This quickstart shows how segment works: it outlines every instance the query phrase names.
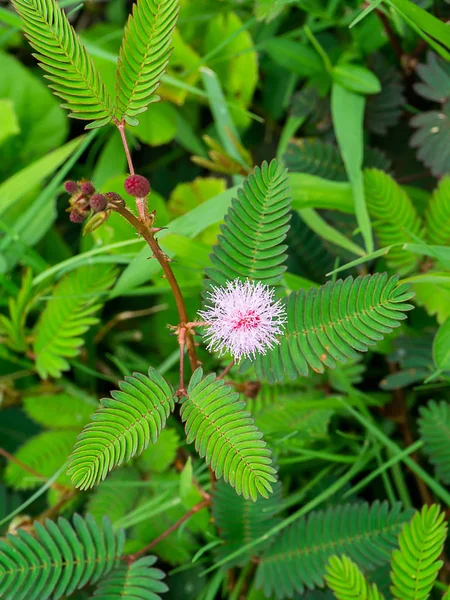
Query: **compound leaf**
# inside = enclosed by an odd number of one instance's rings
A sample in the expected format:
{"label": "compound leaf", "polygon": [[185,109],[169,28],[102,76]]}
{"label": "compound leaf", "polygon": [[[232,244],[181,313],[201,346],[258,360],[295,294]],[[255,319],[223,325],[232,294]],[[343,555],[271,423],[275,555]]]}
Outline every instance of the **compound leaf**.
{"label": "compound leaf", "polygon": [[[258,356],[253,362],[258,379],[266,377],[270,383],[283,382],[286,378],[295,379],[300,376],[307,376],[310,368],[319,373],[323,373],[325,367],[335,368],[338,362],[345,363],[357,357],[357,351],[365,352],[388,334],[406,318],[405,312],[414,307],[406,302],[414,295],[407,284],[398,285],[398,276],[388,277],[386,273],[378,274],[329,282],[319,288],[312,288],[307,291],[292,292],[285,301],[288,320],[285,332],[277,346],[262,356]],[[248,368],[251,363],[247,360],[243,361],[242,370]]]}
{"label": "compound leaf", "polygon": [[94,583],[110,572],[115,566],[122,553],[125,540],[123,530],[114,532],[108,519],[104,518],[99,526],[91,516],[83,518],[76,514],[73,518],[73,525],[61,516],[56,523],[47,519],[44,525],[38,522],[34,522],[34,534],[19,528],[15,535],[8,534],[6,539],[0,538],[0,588],[4,597],[16,600],[44,600],[50,598],[57,600],[65,598],[88,583]]}
{"label": "compound leaf", "polygon": [[149,103],[158,101],[159,97],[155,94],[168,63],[171,51],[172,35],[177,19],[179,7],[179,0],[138,0],[134,7],[127,24],[120,52],[116,78],[117,118],[126,121],[131,125],[136,125],[140,122],[134,117],[146,110]]}
{"label": "compound leaf", "polygon": [[275,482],[275,470],[271,465],[270,452],[262,438],[262,434],[254,424],[249,412],[244,410],[246,403],[239,401],[239,394],[221,380],[217,380],[215,374],[211,374],[204,378],[202,369],[198,368],[192,376],[186,396],[181,401],[181,416],[185,426],[188,443],[195,442],[196,449],[211,467],[219,480],[222,477],[246,499],[250,498],[255,502],[259,494],[266,498],[272,490],[271,483]]}
{"label": "compound leaf", "polygon": [[70,111],[69,117],[92,121],[86,128],[95,128],[109,123],[113,117],[112,104],[99,73],[75,31],[69,22],[64,12],[55,0],[13,0],[13,4],[21,18],[24,31],[30,43],[37,52],[36,57],[41,67],[48,73],[45,77],[51,82],[50,89],[65,102],[61,105]]}
{"label": "compound leaf", "polygon": [[391,564],[391,579],[393,584],[391,591],[394,597],[399,600],[424,600],[428,598],[443,561],[437,560],[442,552],[447,532],[447,526],[444,520],[445,514],[440,511],[440,507],[436,505],[423,506],[422,510],[414,516],[410,523],[405,524],[399,536],[399,550],[394,551]]}
{"label": "compound leaf", "polygon": [[436,477],[446,484],[450,484],[450,405],[445,401],[438,402],[430,401],[426,406],[419,409],[420,413],[420,417],[418,422],[421,438],[424,443],[424,449],[436,471]]}
{"label": "compound leaf", "polygon": [[150,441],[155,444],[161,431],[165,425],[168,417],[174,408],[173,390],[161,375],[151,367],[147,376],[136,373],[118,384],[121,391],[113,391],[110,398],[101,399],[102,407],[91,416],[92,421],[86,425],[79,437],[69,460],[68,473],[77,489],[89,489],[104,479],[108,472],[142,453],[148,446]]}

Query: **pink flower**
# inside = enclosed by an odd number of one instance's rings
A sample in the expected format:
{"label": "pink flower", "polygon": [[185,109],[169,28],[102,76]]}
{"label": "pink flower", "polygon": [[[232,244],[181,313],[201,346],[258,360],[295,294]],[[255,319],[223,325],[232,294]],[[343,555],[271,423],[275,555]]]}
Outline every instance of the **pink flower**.
{"label": "pink flower", "polygon": [[244,357],[253,358],[258,354],[265,354],[267,350],[272,348],[279,342],[276,336],[280,335],[286,321],[286,315],[284,305],[279,301],[274,301],[274,290],[259,282],[256,283],[248,280],[244,282],[236,279],[222,287],[216,287],[208,294],[210,306],[206,305],[206,310],[198,312],[200,316],[206,323],[207,329],[205,336],[210,351],[218,352],[220,357],[228,351],[238,363]]}

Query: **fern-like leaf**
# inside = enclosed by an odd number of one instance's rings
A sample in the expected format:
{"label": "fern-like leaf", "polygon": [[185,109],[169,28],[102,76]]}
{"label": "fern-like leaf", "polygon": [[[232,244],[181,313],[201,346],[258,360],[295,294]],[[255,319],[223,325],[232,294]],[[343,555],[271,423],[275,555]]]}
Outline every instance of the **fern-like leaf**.
{"label": "fern-like leaf", "polygon": [[434,401],[430,401],[426,407],[421,407],[420,410],[419,428],[421,437],[424,443],[424,448],[436,470],[436,477],[446,484],[450,484],[450,405],[444,401],[438,403]]}
{"label": "fern-like leaf", "polygon": [[255,501],[258,494],[266,498],[272,490],[271,483],[276,481],[274,469],[271,465],[270,453],[249,412],[245,411],[245,403],[238,400],[239,394],[221,380],[217,380],[215,374],[211,374],[204,378],[202,369],[198,368],[192,376],[186,397],[182,399],[181,416],[185,426],[188,444],[195,441],[195,446],[201,457],[205,457],[206,461],[214,471],[218,479],[222,477],[240,494]]}
{"label": "fern-like leaf", "polygon": [[22,20],[23,28],[30,43],[37,52],[36,57],[41,67],[48,73],[45,77],[53,84],[49,86],[55,94],[64,100],[63,107],[71,111],[69,116],[84,120],[93,121],[86,128],[95,128],[109,123],[113,117],[111,102],[97,69],[63,11],[55,0],[11,0]]}
{"label": "fern-like leaf", "polygon": [[0,539],[0,587],[2,598],[18,600],[55,600],[66,597],[87,584],[96,582],[112,570],[122,553],[124,544],[124,534],[122,530],[114,532],[110,522],[105,518],[101,526],[97,525],[93,518],[88,516],[84,519],[75,514],[72,525],[65,519],[60,517],[57,522],[46,520],[44,525],[38,522],[34,524],[34,535],[22,529],[17,530],[15,535],[8,534],[7,539]]}
{"label": "fern-like leaf", "polygon": [[[423,232],[423,226],[414,206],[408,196],[388,174],[375,169],[370,169],[364,171],[364,186],[367,205],[380,246],[384,247],[392,244],[417,241],[414,236],[420,237]],[[415,268],[419,262],[417,256],[400,248],[394,248],[388,254],[386,260],[389,267],[401,274],[407,273]]]}
{"label": "fern-like leaf", "polygon": [[336,556],[331,556],[326,569],[327,574],[325,578],[327,585],[333,592],[337,600],[384,600],[383,596],[380,592],[375,584],[370,585],[358,567],[352,560],[345,556],[340,557]]}
{"label": "fern-like leaf", "polygon": [[171,51],[172,33],[176,23],[179,7],[179,0],[138,0],[134,7],[127,24],[120,52],[116,80],[117,112],[117,119],[127,121],[131,126],[139,123],[135,116],[145,111],[149,103],[158,101],[159,97],[154,94],[166,69]]}
{"label": "fern-like leaf", "polygon": [[[288,319],[287,327],[279,345],[254,361],[255,372],[260,380],[266,376],[269,382],[283,382],[285,378],[295,379],[299,376],[307,376],[310,368],[319,373],[324,372],[324,367],[334,368],[338,362],[344,363],[357,357],[356,351],[364,352],[387,334],[400,325],[401,320],[405,319],[404,311],[412,310],[413,306],[406,303],[414,294],[408,291],[409,286],[405,284],[397,285],[398,276],[389,278],[385,273],[341,280],[305,291],[294,292],[285,300]],[[242,370],[248,368],[250,361],[243,361]]]}
{"label": "fern-like leaf", "polygon": [[390,590],[395,598],[401,600],[426,600],[429,596],[435,580],[443,562],[438,559],[442,551],[447,532],[447,526],[444,521],[445,515],[440,512],[440,507],[436,505],[422,507],[422,511],[414,516],[410,523],[405,524],[399,537],[399,543],[400,549],[393,553],[391,568],[391,578],[393,585]]}
{"label": "fern-like leaf", "polygon": [[286,258],[284,251],[288,248],[282,244],[289,228],[290,210],[290,201],[287,173],[275,159],[269,165],[264,162],[261,168],[257,167],[244,183],[243,187],[238,190],[238,196],[227,211],[218,241],[218,245],[213,247],[211,259],[214,266],[205,270],[208,278],[205,283],[206,289],[210,289],[212,285],[223,286],[226,282],[237,278],[255,280],[273,286],[280,282],[286,268],[283,264]]}
{"label": "fern-like leaf", "polygon": [[102,580],[92,596],[93,599],[102,600],[121,600],[126,598],[128,600],[160,600],[159,594],[168,591],[167,585],[161,581],[166,576],[162,571],[153,567],[157,559],[155,556],[147,556],[129,564],[123,563],[112,571]]}
{"label": "fern-like leaf", "polygon": [[[23,444],[15,454],[15,457],[22,463],[26,465],[41,475],[45,478],[49,478],[64,465],[76,439],[77,433],[72,430],[63,430],[61,431],[45,431],[30,438]],[[32,489],[43,484],[42,478],[35,477],[14,462],[10,462],[6,468],[5,479],[8,484],[16,489],[23,490]],[[64,474],[57,479],[57,483],[69,483]]]}
{"label": "fern-like leaf", "polygon": [[307,518],[303,518],[285,529],[261,559],[256,576],[256,586],[263,589],[267,597],[274,595],[278,598],[292,597],[295,592],[302,594],[305,589],[324,586],[325,568],[329,558],[337,553],[347,555],[359,565],[369,570],[388,562],[390,551],[397,546],[397,536],[402,526],[411,517],[411,511],[401,511],[401,504],[396,504],[390,509],[387,502],[376,502],[370,506],[366,503],[340,505],[321,511],[312,512]]}
{"label": "fern-like leaf", "polygon": [[438,245],[450,245],[450,177],[448,176],[442,178],[437,187],[434,191],[428,207],[425,214],[427,232],[430,243]]}
{"label": "fern-like leaf", "polygon": [[74,429],[84,425],[89,419],[92,412],[97,408],[98,403],[88,396],[70,388],[66,392],[54,394],[45,394],[37,396],[28,396],[23,399],[23,408],[26,414],[33,420],[43,426],[52,429]]}
{"label": "fern-like leaf", "polygon": [[113,284],[116,274],[111,268],[103,265],[93,265],[79,268],[65,276],[53,289],[52,296],[48,302],[34,330],[34,338],[33,350],[35,355],[36,367],[41,377],[60,377],[62,372],[69,369],[70,365],[67,359],[79,355],[79,348],[83,343],[82,335],[98,320],[93,315],[101,308],[102,304],[99,300],[99,294],[103,293]]}
{"label": "fern-like leaf", "polygon": [[[278,481],[273,487],[274,491],[269,498],[259,498],[254,502],[237,495],[234,489],[222,480],[216,483],[214,491],[212,509],[216,527],[221,531],[221,538],[226,542],[219,548],[221,557],[228,555],[245,545],[259,538],[281,521],[274,515],[281,510],[282,501],[281,494],[281,485]],[[241,555],[237,560],[238,565],[249,560],[251,556],[259,555],[263,549],[267,549],[267,542],[273,543],[274,538],[270,539],[251,549],[251,554]],[[228,563],[228,568],[236,563]]]}
{"label": "fern-like leaf", "polygon": [[104,480],[108,472],[142,453],[148,447],[150,440],[154,444],[165,425],[169,415],[174,408],[174,397],[172,388],[156,370],[150,368],[147,376],[137,373],[119,383],[120,391],[111,392],[112,399],[106,398],[101,400],[102,407],[92,415],[92,422],[85,426],[69,459],[68,473],[77,488],[87,489]]}
{"label": "fern-like leaf", "polygon": [[[338,148],[332,144],[317,138],[301,138],[291,140],[283,157],[290,172],[306,173],[329,179],[336,181],[347,181],[347,176],[346,169]],[[364,158],[364,167],[368,168],[370,167],[388,170],[391,168],[391,162],[381,151],[376,149],[366,148]]]}

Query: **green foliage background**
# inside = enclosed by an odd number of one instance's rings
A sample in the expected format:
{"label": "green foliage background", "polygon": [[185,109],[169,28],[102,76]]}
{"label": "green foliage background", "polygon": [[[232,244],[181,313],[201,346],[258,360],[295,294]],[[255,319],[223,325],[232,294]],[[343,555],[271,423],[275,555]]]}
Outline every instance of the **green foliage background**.
{"label": "green foliage background", "polygon": [[[366,3],[323,0],[154,0],[91,2],[69,0],[15,0],[0,7],[0,597],[8,600],[58,598],[214,599],[415,600],[450,598],[447,526],[450,508],[450,40],[448,2],[437,0],[388,0]],[[64,180],[93,180],[97,191],[121,193],[130,212],[136,213],[135,201],[122,187],[130,170],[116,123],[125,127],[136,172],[150,179],[149,210],[154,212],[160,247],[170,259],[192,321],[212,286],[247,278],[273,286],[289,317],[279,345],[265,355],[234,366],[224,379],[216,379],[230,361],[208,353],[197,333],[199,368],[186,371],[186,396],[179,392],[179,348],[173,328],[180,320],[169,284],[142,237],[114,210],[98,229],[69,222]]]}

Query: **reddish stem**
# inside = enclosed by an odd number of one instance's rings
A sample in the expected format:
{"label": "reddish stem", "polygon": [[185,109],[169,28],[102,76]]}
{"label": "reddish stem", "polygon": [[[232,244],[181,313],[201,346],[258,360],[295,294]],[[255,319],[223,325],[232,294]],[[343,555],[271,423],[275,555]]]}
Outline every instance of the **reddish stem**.
{"label": "reddish stem", "polygon": [[205,499],[192,507],[191,509],[176,522],[164,532],[159,536],[143,548],[137,552],[132,554],[126,555],[123,558],[127,560],[130,563],[135,561],[139,557],[148,552],[151,548],[155,546],[164,539],[169,536],[172,532],[176,530],[186,521],[192,516],[196,513],[209,505],[211,501],[209,499]]}

